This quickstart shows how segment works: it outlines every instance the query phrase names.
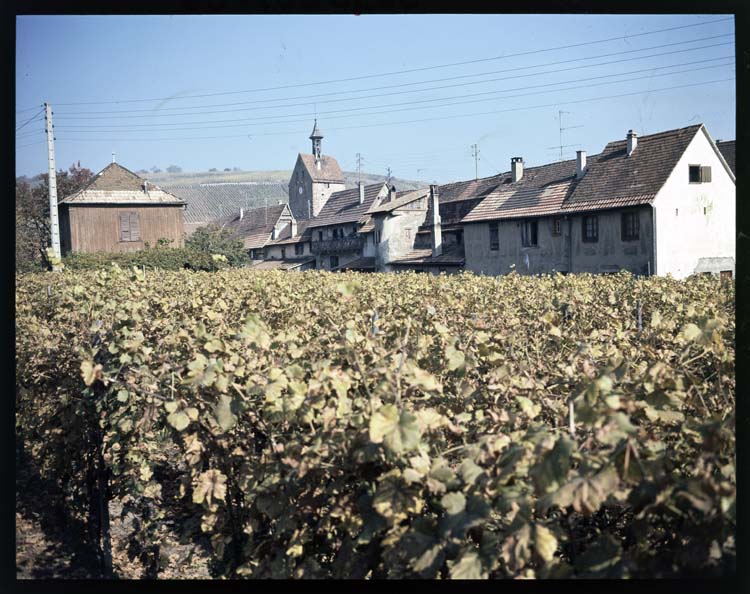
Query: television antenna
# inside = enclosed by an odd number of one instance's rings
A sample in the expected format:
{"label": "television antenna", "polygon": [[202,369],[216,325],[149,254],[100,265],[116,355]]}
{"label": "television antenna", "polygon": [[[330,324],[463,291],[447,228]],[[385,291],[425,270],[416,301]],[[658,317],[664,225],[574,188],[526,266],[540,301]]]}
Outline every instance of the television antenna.
{"label": "television antenna", "polygon": [[572,112],[558,110],[559,128],[559,137],[560,145],[551,148],[558,148],[560,157],[559,160],[563,162],[563,148],[574,146],[579,146],[577,145],[563,145],[563,131],[576,128],[582,128],[583,125],[570,126],[564,127],[563,124],[563,114],[572,115]]}

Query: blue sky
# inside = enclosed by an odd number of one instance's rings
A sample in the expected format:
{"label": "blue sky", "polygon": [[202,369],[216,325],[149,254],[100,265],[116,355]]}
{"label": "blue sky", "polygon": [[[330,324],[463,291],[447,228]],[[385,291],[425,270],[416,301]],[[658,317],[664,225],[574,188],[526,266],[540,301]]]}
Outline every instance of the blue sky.
{"label": "blue sky", "polygon": [[729,15],[427,15],[197,16],[29,16],[17,17],[16,110],[16,173],[34,175],[47,169],[43,121],[34,118],[44,100],[53,104],[58,169],[77,161],[96,172],[106,166],[115,150],[118,162],[133,170],[175,164],[190,172],[231,166],[249,170],[292,169],[298,152],[310,152],[309,136],[315,112],[324,135],[323,152],[337,158],[344,170],[356,170],[356,153],[362,153],[364,171],[384,174],[389,166],[396,177],[442,182],[474,178],[475,165],[470,146],[479,144],[479,177],[509,170],[511,156],[522,156],[529,167],[560,159],[559,110],[563,110],[563,158],[574,158],[576,149],[597,154],[609,140],[622,139],[631,127],[641,135],[703,122],[714,139],[735,139],[734,22]]}

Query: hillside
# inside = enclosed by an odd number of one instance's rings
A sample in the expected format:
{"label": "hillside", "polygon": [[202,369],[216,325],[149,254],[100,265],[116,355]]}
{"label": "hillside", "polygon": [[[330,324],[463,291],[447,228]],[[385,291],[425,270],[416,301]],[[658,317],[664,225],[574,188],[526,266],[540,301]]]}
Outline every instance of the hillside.
{"label": "hillside", "polygon": [[[260,185],[273,185],[282,184],[286,186],[291,176],[291,170],[272,170],[270,171],[240,171],[192,172],[170,173],[164,172],[143,174],[138,173],[155,184],[164,186],[181,185],[191,185],[209,183],[256,183]],[[429,185],[425,182],[392,178],[392,183],[400,190],[415,189]],[[385,181],[385,176],[362,172],[361,179],[366,185]],[[355,187],[358,179],[358,174],[354,172],[343,172],[344,174],[347,188]]]}

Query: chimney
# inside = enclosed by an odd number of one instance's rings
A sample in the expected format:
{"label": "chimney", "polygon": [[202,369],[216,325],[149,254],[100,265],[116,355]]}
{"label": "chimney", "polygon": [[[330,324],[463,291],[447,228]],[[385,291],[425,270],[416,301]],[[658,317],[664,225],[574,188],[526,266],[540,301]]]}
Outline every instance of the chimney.
{"label": "chimney", "polygon": [[144,180],[143,187],[145,193],[148,193],[148,180]]}
{"label": "chimney", "polygon": [[113,163],[117,162],[115,160],[115,152],[112,152],[112,163]]}
{"label": "chimney", "polygon": [[627,132],[627,155],[630,156],[637,147],[637,135],[632,129]]}
{"label": "chimney", "polygon": [[576,167],[576,178],[578,179],[582,178],[585,173],[587,169],[587,160],[586,151],[578,150],[580,151],[576,151],[577,158]]}
{"label": "chimney", "polygon": [[430,185],[430,193],[433,211],[432,216],[432,256],[436,257],[442,254],[442,245],[441,222],[439,211],[439,195],[438,186],[433,184],[434,185]]}
{"label": "chimney", "polygon": [[512,157],[511,160],[512,182],[516,182],[523,178],[523,157]]}
{"label": "chimney", "polygon": [[365,195],[364,183],[360,181],[358,182],[359,196],[359,204],[363,204],[364,203]]}
{"label": "chimney", "polygon": [[394,201],[396,198],[396,190],[395,185],[391,185],[389,189],[389,201]]}
{"label": "chimney", "polygon": [[239,212],[239,220],[242,220],[244,216],[244,208],[242,207],[240,207]]}

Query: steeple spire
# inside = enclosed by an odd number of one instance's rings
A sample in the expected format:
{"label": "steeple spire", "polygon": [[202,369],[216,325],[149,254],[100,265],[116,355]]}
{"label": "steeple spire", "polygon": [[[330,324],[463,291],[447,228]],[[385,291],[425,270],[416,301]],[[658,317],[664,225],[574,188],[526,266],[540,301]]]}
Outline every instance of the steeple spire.
{"label": "steeple spire", "polygon": [[317,119],[315,119],[314,127],[312,132],[309,138],[311,139],[312,143],[312,154],[314,155],[316,162],[320,161],[322,152],[321,147],[321,143],[323,136],[319,129],[317,125]]}

